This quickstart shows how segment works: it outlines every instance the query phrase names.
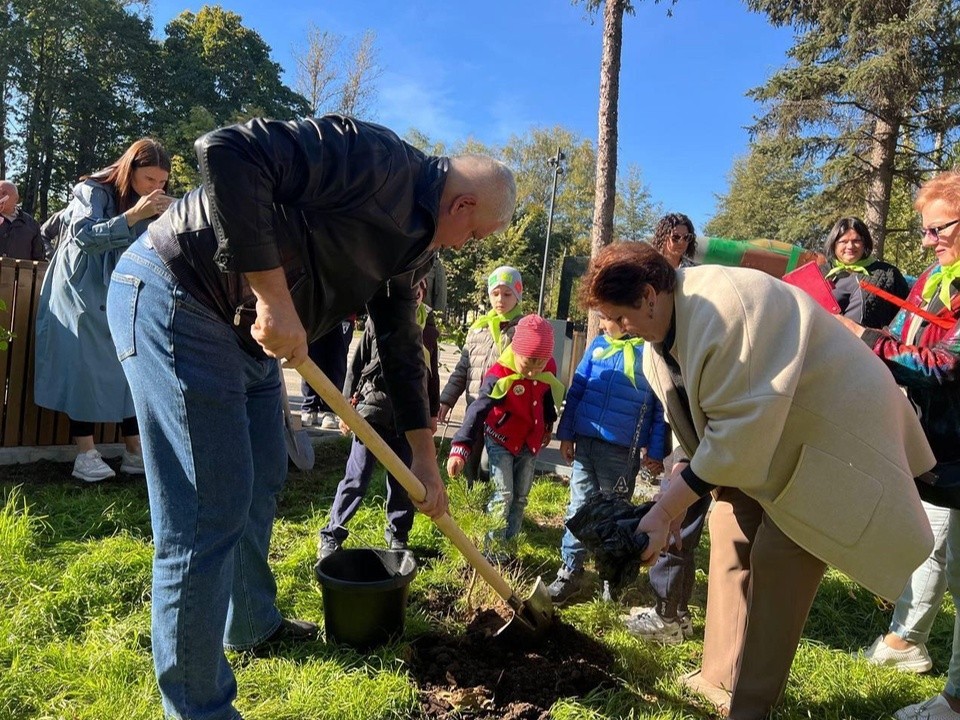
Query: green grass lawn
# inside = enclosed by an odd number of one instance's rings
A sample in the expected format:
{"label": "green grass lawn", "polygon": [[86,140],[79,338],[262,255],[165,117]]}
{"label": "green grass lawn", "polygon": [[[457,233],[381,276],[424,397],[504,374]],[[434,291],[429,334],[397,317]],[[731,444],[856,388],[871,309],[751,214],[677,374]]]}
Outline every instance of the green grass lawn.
{"label": "green grass lawn", "polygon": [[[125,479],[88,486],[71,480],[69,464],[39,463],[0,468],[0,720],[159,718],[161,714],[150,655],[150,525],[144,483]],[[405,668],[411,638],[428,631],[461,632],[467,599],[463,559],[424,516],[418,516],[410,540],[422,561],[411,591],[404,639],[368,655],[319,642],[262,659],[231,655],[239,685],[238,709],[250,720],[420,718],[417,688]],[[902,705],[931,696],[942,688],[951,645],[954,608],[947,598],[929,645],[935,664],[934,673],[917,677],[875,668],[848,656],[886,628],[890,612],[875,597],[832,570],[822,585],[791,675],[786,700],[775,718],[854,719],[884,718]],[[595,601],[558,611],[563,620],[608,645],[615,657],[616,689],[558,701],[550,714],[559,720],[612,718],[669,719],[714,717],[707,708],[681,690],[675,679],[697,665],[702,646],[706,551],[702,552],[694,601],[696,640],[668,648],[644,643],[624,632],[617,605]],[[320,621],[323,599],[312,572],[316,539],[345,462],[348,444],[341,441],[318,446],[316,472],[292,471],[278,513],[272,555],[283,614]],[[535,484],[519,549],[523,571],[508,578],[522,593],[539,573],[549,582],[559,565],[559,543],[567,490],[556,478],[542,477]],[[384,501],[381,472],[353,523],[346,546],[383,545]],[[456,481],[450,485],[453,514],[471,537],[481,537],[487,526],[482,488],[471,492]],[[473,604],[493,602],[493,594],[480,580],[471,597]],[[642,576],[627,598],[637,603],[649,599]]]}

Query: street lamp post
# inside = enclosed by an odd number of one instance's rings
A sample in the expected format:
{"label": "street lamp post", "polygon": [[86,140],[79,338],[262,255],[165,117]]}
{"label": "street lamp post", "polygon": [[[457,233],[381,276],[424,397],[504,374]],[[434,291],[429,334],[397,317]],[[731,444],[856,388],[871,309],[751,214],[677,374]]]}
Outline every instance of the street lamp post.
{"label": "street lamp post", "polygon": [[566,157],[558,146],[556,156],[550,158],[548,162],[553,168],[553,180],[546,233],[541,279],[537,314],[542,316],[543,312],[545,285],[549,252],[549,247],[554,211],[554,207],[559,175],[563,173],[563,168],[561,164]]}

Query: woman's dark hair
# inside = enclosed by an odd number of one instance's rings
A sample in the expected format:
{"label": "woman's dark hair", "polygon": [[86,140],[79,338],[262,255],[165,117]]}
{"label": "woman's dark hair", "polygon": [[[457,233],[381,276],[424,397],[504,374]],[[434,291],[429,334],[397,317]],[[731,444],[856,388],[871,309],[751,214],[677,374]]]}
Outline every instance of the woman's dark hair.
{"label": "woman's dark hair", "polygon": [[589,310],[603,304],[637,307],[640,303],[644,286],[649,284],[655,292],[672,292],[676,284],[676,272],[666,259],[648,242],[618,242],[605,247],[592,259],[582,280],[579,292],[579,300],[582,307]]}
{"label": "woman's dark hair", "polygon": [[[81,180],[91,179],[102,184],[114,186],[119,214],[123,213],[135,205],[140,196],[133,189],[132,178],[134,170],[145,167],[157,167],[169,173],[171,169],[170,156],[158,141],[145,137],[133,143],[118,160],[109,166],[89,175],[82,176]],[[168,183],[164,184],[164,192],[168,190]]]}
{"label": "woman's dark hair", "polygon": [[653,245],[658,251],[662,252],[667,241],[674,229],[680,226],[685,226],[691,237],[683,256],[693,259],[697,246],[695,229],[693,224],[689,217],[681,213],[669,213],[659,220],[654,230]]}
{"label": "woman's dark hair", "polygon": [[864,259],[873,253],[873,241],[869,229],[861,219],[856,217],[843,217],[836,222],[829,233],[823,247],[823,252],[827,259],[831,263],[836,259],[835,246],[840,237],[850,230],[854,230],[863,242],[864,250]]}

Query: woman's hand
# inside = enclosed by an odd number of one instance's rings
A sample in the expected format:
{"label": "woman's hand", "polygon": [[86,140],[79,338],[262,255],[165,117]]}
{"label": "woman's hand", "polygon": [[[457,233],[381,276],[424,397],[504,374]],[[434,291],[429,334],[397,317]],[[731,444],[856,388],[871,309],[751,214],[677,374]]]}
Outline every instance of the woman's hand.
{"label": "woman's hand", "polygon": [[835,316],[839,322],[840,322],[857,337],[862,337],[865,328],[851,319],[839,314]]}
{"label": "woman's hand", "polygon": [[163,190],[158,188],[147,195],[140,197],[135,205],[124,213],[126,219],[129,227],[134,226],[137,222],[160,215],[177,199],[166,195]]}
{"label": "woman's hand", "polygon": [[655,563],[660,553],[666,546],[671,533],[672,520],[658,500],[640,521],[635,531],[636,535],[642,532],[647,534],[649,541],[646,549],[641,556],[641,560],[644,565],[651,565]]}
{"label": "woman's hand", "polygon": [[559,450],[562,458],[568,464],[572,464],[575,456],[575,445],[574,441],[565,440],[561,441]]}

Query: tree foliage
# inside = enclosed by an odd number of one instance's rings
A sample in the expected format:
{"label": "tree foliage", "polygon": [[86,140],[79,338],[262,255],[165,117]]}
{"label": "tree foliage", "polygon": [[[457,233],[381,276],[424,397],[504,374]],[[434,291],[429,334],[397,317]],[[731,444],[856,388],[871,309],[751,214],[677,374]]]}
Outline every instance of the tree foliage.
{"label": "tree foliage", "polygon": [[810,162],[797,158],[788,144],[770,139],[763,139],[751,145],[749,153],[737,159],[730,174],[727,194],[717,197],[717,212],[703,229],[708,235],[741,239],[770,238],[814,248],[818,247],[823,233],[823,218],[832,216],[822,213],[822,209],[811,204],[815,181]]}
{"label": "tree foliage", "polygon": [[819,193],[836,206],[858,201],[861,213],[873,233],[878,254],[882,255],[895,177],[915,185],[926,172],[944,168],[945,150],[957,136],[960,107],[956,69],[960,64],[960,4],[955,0],[823,0],[815,3],[796,0],[747,0],[753,11],[765,13],[775,25],[790,25],[797,31],[797,39],[789,54],[793,62],[773,75],[763,86],[752,91],[754,97],[766,105],[755,131],[801,141],[797,146],[803,157],[815,161],[821,170]]}
{"label": "tree foliage", "polygon": [[281,67],[269,58],[270,49],[255,31],[243,27],[241,17],[218,6],[205,6],[196,14],[185,12],[168,24],[166,39],[152,38],[152,23],[143,4],[126,0],[63,0],[57,4],[35,0],[8,0],[0,5],[0,88],[3,100],[0,110],[0,172],[17,183],[25,210],[41,218],[60,205],[79,176],[110,164],[136,137],[156,135],[178,159],[174,181],[182,191],[196,182],[192,145],[197,136],[218,126],[257,115],[290,118],[307,113],[306,100],[281,83]]}
{"label": "tree foliage", "polygon": [[150,124],[150,112],[142,101],[155,56],[150,22],[130,12],[125,5],[115,0],[66,0],[60,3],[42,3],[35,0],[11,0],[5,4],[3,16],[4,32],[4,168],[14,168],[23,205],[29,210],[46,214],[48,194],[75,181],[79,173],[92,171],[114,160],[128,138],[143,134]]}

